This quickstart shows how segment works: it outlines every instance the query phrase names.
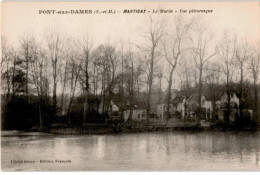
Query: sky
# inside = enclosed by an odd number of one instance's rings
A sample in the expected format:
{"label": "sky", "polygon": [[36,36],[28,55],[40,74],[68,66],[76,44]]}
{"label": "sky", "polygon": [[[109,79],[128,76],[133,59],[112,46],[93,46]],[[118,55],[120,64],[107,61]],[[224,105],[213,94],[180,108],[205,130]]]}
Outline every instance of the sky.
{"label": "sky", "polygon": [[[120,40],[131,41],[132,43],[141,44],[144,40],[141,35],[147,30],[147,24],[148,14],[125,14],[121,12],[126,9],[139,9],[149,11],[155,10],[159,8],[167,10],[169,9],[174,11],[174,13],[166,14],[153,14],[160,18],[165,18],[171,22],[176,15],[180,14],[180,10],[187,10],[187,13],[181,13],[186,18],[190,18],[197,14],[188,12],[193,9],[202,10],[213,10],[213,13],[202,13],[200,15],[208,24],[213,35],[218,39],[223,30],[228,30],[242,38],[246,38],[251,44],[260,40],[260,2],[2,2],[2,7],[1,14],[2,18],[1,23],[1,35],[4,36],[8,43],[14,46],[19,46],[19,37],[31,34],[39,41],[45,43],[45,37],[46,32],[55,30],[73,38],[81,37],[83,33],[88,33],[96,46],[102,43],[111,42],[120,47]],[[96,10],[113,10],[118,11],[114,14],[38,14],[44,10],[54,10],[58,11],[75,10],[92,10],[92,12]],[[161,64],[167,64],[163,60]]]}
{"label": "sky", "polygon": [[[92,36],[94,43],[99,44],[107,40],[111,40],[116,42],[121,38],[127,39],[131,38],[131,40],[138,41],[142,32],[145,31],[145,21],[148,15],[146,14],[125,14],[121,13],[113,14],[62,14],[39,14],[39,10],[79,10],[83,9],[90,10],[116,10],[122,11],[125,9],[143,9],[150,10],[159,8],[176,10],[178,12],[169,15],[159,14],[159,16],[165,17],[169,20],[179,13],[180,9],[188,10],[195,9],[212,9],[213,13],[204,14],[200,15],[210,24],[213,33],[220,33],[223,29],[228,29],[235,32],[241,36],[245,36],[250,40],[254,41],[260,38],[260,6],[259,2],[158,2],[103,2],[79,2],[77,3],[71,2],[2,2],[2,35],[5,36],[10,43],[16,43],[19,35],[23,35],[27,33],[33,33],[36,37],[43,38],[45,32],[49,30],[57,30],[65,33],[70,36],[76,36],[87,31]],[[191,17],[195,14],[183,14],[183,16]]]}

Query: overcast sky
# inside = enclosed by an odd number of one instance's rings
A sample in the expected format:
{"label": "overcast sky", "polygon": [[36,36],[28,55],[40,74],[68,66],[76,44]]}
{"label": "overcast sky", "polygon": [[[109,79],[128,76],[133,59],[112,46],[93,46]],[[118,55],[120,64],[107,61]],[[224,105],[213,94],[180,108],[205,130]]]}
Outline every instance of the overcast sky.
{"label": "overcast sky", "polygon": [[[211,32],[216,36],[214,37],[218,39],[223,30],[228,30],[235,33],[241,38],[245,38],[250,42],[256,42],[260,40],[260,2],[137,2],[133,3],[129,2],[77,2],[37,2],[2,2],[2,35],[6,38],[8,43],[12,45],[17,46],[19,42],[19,37],[28,34],[33,34],[38,41],[44,42],[44,32],[51,30],[55,30],[72,37],[80,37],[84,33],[88,32],[93,40],[95,45],[101,44],[109,41],[118,45],[121,39],[126,41],[131,40],[131,42],[138,44],[144,39],[140,35],[146,30],[147,26],[146,22],[148,14],[125,14],[121,12],[126,9],[143,9],[151,11],[160,8],[165,10],[170,9],[175,12],[171,14],[162,14],[156,15],[167,19],[172,22],[175,15],[179,14],[180,9],[187,10],[187,13],[181,14],[185,17],[190,18],[198,13],[189,13],[189,10],[195,9],[200,10],[213,10],[213,13],[203,13],[199,15],[209,24]],[[119,11],[122,13],[110,14],[39,14],[39,10],[93,10],[114,10]]]}
{"label": "overcast sky", "polygon": [[[127,2],[123,3],[111,2],[112,3],[102,2],[98,3],[94,2],[83,2],[75,3],[69,2],[65,3],[61,2],[57,3],[43,2],[38,3],[30,2],[25,3],[19,2],[2,2],[2,33],[11,43],[16,42],[19,35],[23,35],[26,33],[32,33],[39,38],[43,36],[44,31],[55,28],[55,30],[61,31],[71,36],[79,35],[83,32],[88,31],[97,45],[107,40],[111,40],[115,42],[121,38],[135,40],[133,41],[140,39],[140,34],[146,26],[144,24],[147,15],[141,14],[125,14],[121,13],[113,14],[89,14],[73,15],[69,14],[65,15],[56,14],[52,15],[39,15],[39,10],[74,10],[81,9],[100,10],[107,9],[123,11],[125,9],[144,9],[149,10],[156,9],[159,7],[163,9],[170,9],[178,11],[177,13],[169,14],[167,17],[169,20],[179,13],[179,9],[212,9],[214,13],[202,14],[203,18],[209,22],[213,33],[220,33],[224,29],[234,30],[239,36],[245,36],[250,40],[254,41],[260,38],[260,7],[259,2],[199,2],[193,3],[183,2],[169,2],[165,3],[147,2],[133,3]],[[194,15],[194,14],[182,14],[185,16],[190,17]],[[167,16],[162,14],[159,16]]]}

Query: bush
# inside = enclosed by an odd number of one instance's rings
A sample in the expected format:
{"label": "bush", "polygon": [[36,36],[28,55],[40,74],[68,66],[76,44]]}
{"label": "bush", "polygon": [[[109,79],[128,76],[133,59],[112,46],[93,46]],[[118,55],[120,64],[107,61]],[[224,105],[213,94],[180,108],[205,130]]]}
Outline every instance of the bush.
{"label": "bush", "polygon": [[235,127],[238,129],[249,128],[253,128],[257,127],[257,122],[252,119],[254,118],[252,118],[250,113],[246,111],[245,110],[242,114],[244,115],[240,116],[237,115],[235,119],[234,126]]}
{"label": "bush", "polygon": [[205,108],[197,107],[195,111],[196,114],[198,119],[201,120],[207,119],[206,118],[206,112]]}
{"label": "bush", "polygon": [[181,119],[182,115],[181,116],[181,112],[177,111],[175,111],[173,115],[175,118]]}
{"label": "bush", "polygon": [[[4,107],[3,111],[5,111],[2,115],[3,129],[6,130],[29,130],[34,127],[34,128],[38,128],[40,125],[39,102],[37,98],[33,96],[31,96],[28,98],[22,95],[18,96],[12,96],[10,100],[11,101],[8,101]],[[44,128],[48,128],[51,125],[52,121],[52,116],[51,118],[52,110],[51,106],[47,103],[41,103],[41,111],[42,123]]]}

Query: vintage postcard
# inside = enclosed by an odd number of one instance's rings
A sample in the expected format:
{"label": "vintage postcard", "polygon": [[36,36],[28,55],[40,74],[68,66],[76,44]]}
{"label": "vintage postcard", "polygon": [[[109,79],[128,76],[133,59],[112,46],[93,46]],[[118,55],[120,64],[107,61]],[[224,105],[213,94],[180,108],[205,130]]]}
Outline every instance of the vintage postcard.
{"label": "vintage postcard", "polygon": [[260,171],[260,6],[260,2],[1,2],[1,171],[240,171]]}

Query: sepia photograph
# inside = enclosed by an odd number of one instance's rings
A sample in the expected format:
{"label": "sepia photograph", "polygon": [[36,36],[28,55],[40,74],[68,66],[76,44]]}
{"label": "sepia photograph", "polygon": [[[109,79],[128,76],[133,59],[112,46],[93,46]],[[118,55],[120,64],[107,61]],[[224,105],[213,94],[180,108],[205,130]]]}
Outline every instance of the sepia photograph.
{"label": "sepia photograph", "polygon": [[243,2],[1,2],[1,129],[1,171],[7,172],[100,171],[260,171],[260,2],[248,2]]}

